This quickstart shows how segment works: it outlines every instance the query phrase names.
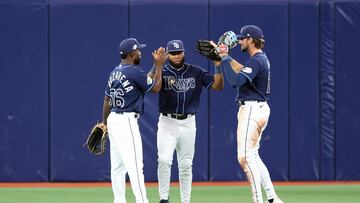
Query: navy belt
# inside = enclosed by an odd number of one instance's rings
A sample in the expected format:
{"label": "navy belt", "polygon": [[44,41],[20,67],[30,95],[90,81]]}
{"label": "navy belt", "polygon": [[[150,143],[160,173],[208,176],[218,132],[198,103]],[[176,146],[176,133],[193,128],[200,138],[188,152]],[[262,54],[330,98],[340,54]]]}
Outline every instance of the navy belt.
{"label": "navy belt", "polygon": [[134,113],[134,117],[137,118],[141,117],[140,116],[140,114],[133,112],[116,112],[114,113],[123,115],[125,113]]}
{"label": "navy belt", "polygon": [[238,101],[239,105],[245,105],[246,103],[247,102],[251,102],[249,101],[254,102],[259,102],[257,103],[261,102],[265,102],[266,101],[256,100],[247,100],[245,101]]}
{"label": "navy belt", "polygon": [[181,114],[165,113],[160,113],[164,116],[168,116],[175,119],[179,120],[183,120],[187,118],[191,115],[195,115],[193,114]]}

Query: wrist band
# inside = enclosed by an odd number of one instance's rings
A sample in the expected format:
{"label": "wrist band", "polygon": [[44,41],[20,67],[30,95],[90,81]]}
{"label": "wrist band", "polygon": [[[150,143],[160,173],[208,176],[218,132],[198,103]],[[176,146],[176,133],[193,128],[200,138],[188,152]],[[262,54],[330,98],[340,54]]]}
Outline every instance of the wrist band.
{"label": "wrist band", "polygon": [[224,62],[229,63],[234,59],[229,55],[225,55],[221,57],[221,61]]}

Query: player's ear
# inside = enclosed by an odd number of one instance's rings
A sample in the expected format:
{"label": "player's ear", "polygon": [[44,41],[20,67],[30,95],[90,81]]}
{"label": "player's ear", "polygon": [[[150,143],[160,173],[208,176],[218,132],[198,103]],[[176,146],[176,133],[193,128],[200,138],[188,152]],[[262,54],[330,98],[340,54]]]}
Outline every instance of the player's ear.
{"label": "player's ear", "polygon": [[255,41],[254,38],[251,37],[250,39],[251,39],[250,43],[254,43],[255,45]]}

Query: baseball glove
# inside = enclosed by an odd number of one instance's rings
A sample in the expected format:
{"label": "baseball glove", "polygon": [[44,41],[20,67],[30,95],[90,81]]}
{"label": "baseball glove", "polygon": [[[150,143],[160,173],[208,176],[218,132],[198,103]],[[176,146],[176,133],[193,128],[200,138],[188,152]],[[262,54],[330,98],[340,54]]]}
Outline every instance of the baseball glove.
{"label": "baseball glove", "polygon": [[92,129],[85,143],[84,142],[84,146],[86,145],[90,152],[96,155],[99,155],[105,152],[105,147],[107,139],[107,130],[105,125],[101,123],[97,123]]}
{"label": "baseball glove", "polygon": [[215,47],[211,44],[209,40],[198,40],[197,43],[196,51],[202,55],[206,56],[208,59],[217,61],[221,61],[221,59],[217,52]]}
{"label": "baseball glove", "polygon": [[221,36],[220,37],[218,43],[218,45],[223,44],[227,45],[230,49],[234,48],[238,43],[238,40],[236,34],[232,31],[228,31],[226,32]]}

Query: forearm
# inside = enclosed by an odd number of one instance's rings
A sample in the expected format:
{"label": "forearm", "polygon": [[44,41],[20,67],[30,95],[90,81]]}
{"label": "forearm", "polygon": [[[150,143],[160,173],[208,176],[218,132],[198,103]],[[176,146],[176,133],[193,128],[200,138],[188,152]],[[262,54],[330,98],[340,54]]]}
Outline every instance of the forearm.
{"label": "forearm", "polygon": [[[160,92],[162,84],[162,67],[166,61],[167,59],[167,57],[165,53],[165,49],[162,47],[159,48],[152,53],[154,61],[154,64],[151,71],[149,72],[154,72],[154,65],[155,67],[155,73],[153,78],[151,78],[155,80],[155,83],[151,90],[153,92]],[[151,77],[151,74],[150,75]]]}
{"label": "forearm", "polygon": [[[229,58],[228,60],[224,60],[221,64],[221,67],[226,77],[228,82],[232,87],[236,87],[240,86],[246,82],[246,79],[240,75],[242,74],[240,73],[236,73],[232,67],[229,60],[230,60]],[[233,61],[232,58],[231,60]]]}
{"label": "forearm", "polygon": [[240,73],[241,70],[244,66],[238,62],[229,55],[224,55],[222,56],[221,57],[222,63],[228,63],[233,71],[236,73]]}
{"label": "forearm", "polygon": [[103,122],[106,126],[107,124],[107,118],[110,113],[111,109],[110,101],[110,97],[106,96],[105,96],[103,104],[103,119],[102,124]]}
{"label": "forearm", "polygon": [[223,75],[220,65],[219,63],[219,65],[215,65],[215,68],[214,81],[211,87],[213,88],[211,89],[218,90],[222,90],[224,88],[224,84]]}
{"label": "forearm", "polygon": [[156,70],[154,76],[155,84],[153,88],[152,87],[152,92],[160,92],[162,83],[162,69],[161,65],[156,65]]}
{"label": "forearm", "polygon": [[154,64],[153,65],[151,69],[148,73],[147,75],[152,79],[154,79],[155,74],[156,70],[156,68]]}

